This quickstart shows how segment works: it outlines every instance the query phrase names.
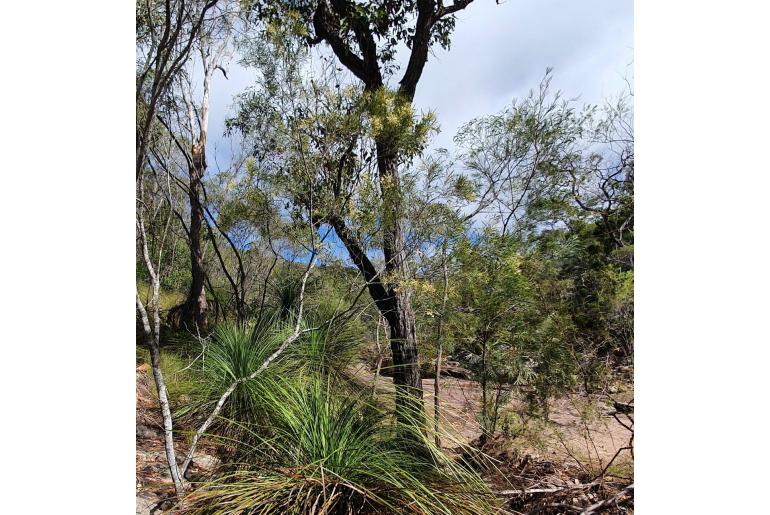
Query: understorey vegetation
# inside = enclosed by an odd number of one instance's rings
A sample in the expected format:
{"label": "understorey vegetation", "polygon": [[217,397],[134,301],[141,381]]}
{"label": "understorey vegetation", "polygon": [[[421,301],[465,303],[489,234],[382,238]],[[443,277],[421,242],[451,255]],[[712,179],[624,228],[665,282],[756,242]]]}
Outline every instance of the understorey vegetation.
{"label": "understorey vegetation", "polygon": [[[633,93],[625,90],[598,106],[570,100],[551,85],[553,71],[499,113],[469,119],[454,136],[454,149],[434,149],[430,144],[439,127],[435,114],[412,105],[431,51],[449,48],[457,12],[473,9],[473,1],[341,1],[150,1],[137,3],[136,177],[138,445],[156,445],[165,465],[139,482],[156,484],[154,509],[197,514],[360,514],[624,513],[633,512],[633,396],[634,170]],[[250,71],[254,84],[230,100],[226,124],[227,155],[207,144],[209,112],[218,77],[236,62]]]}

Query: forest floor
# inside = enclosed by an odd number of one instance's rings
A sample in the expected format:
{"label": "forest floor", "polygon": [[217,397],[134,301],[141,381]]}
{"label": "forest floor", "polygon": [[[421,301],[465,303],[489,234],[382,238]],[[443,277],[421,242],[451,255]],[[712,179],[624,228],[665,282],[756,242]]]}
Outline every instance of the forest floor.
{"label": "forest floor", "polygon": [[[627,484],[633,477],[633,458],[626,448],[633,433],[624,424],[632,427],[631,418],[616,414],[612,400],[627,402],[633,397],[632,389],[620,387],[610,398],[606,395],[573,395],[550,401],[548,422],[525,418],[520,403],[512,401],[502,409],[500,427],[506,435],[486,443],[483,449],[500,467],[489,481],[499,490],[507,488],[529,488],[543,484],[542,476],[534,476],[525,483],[513,481],[507,475],[524,479],[536,469],[546,472],[549,477],[546,485],[579,483],[578,478],[587,483],[602,473],[611,461],[607,473]],[[165,461],[162,426],[152,385],[151,372],[146,364],[136,370],[137,429],[136,440],[136,514],[160,513],[173,494],[173,486]],[[440,398],[444,430],[451,426],[451,433],[442,440],[442,446],[450,452],[461,452],[464,445],[478,442],[481,431],[475,417],[481,404],[481,389],[473,381],[442,376]],[[218,460],[203,449],[190,467],[193,475],[202,474],[216,466]],[[426,410],[432,425],[434,379],[422,379]],[[373,387],[373,374],[366,365],[349,370],[350,375]],[[385,396],[394,393],[392,378],[380,376],[376,382],[376,392]],[[180,463],[187,448],[181,438],[176,446]],[[587,492],[584,505],[597,499]]]}
{"label": "forest floor", "polygon": [[[629,385],[620,385],[613,394],[578,395],[574,394],[550,401],[548,422],[526,417],[522,404],[514,399],[501,408],[498,428],[511,436],[507,440],[511,447],[520,452],[577,466],[592,471],[599,467],[598,472],[614,457],[618,450],[628,446],[632,433],[626,426],[633,426],[627,417],[613,417],[612,413],[616,412],[612,401],[629,402],[634,396]],[[478,439],[482,432],[476,418],[481,406],[481,389],[475,381],[442,376],[440,382],[440,403],[442,424],[450,427],[450,434],[456,442],[443,442],[442,446],[448,450],[459,444],[470,444]],[[432,424],[434,409],[434,389],[435,379],[422,379],[426,411]],[[378,376],[376,388],[378,394],[393,394],[394,388],[391,377]],[[352,375],[371,386],[375,375],[363,365],[350,371]],[[623,451],[612,465],[622,469],[629,469],[633,466],[630,453]]]}
{"label": "forest floor", "polygon": [[[162,420],[160,415],[152,381],[152,371],[148,365],[144,364],[136,367],[136,513],[144,515],[159,513],[171,504],[170,500],[174,495],[174,489],[167,463],[164,445]],[[219,461],[215,456],[206,453],[204,449],[198,452],[190,467],[190,475],[201,475],[213,469]],[[188,449],[185,439],[181,437],[176,439],[177,461],[181,464]]]}

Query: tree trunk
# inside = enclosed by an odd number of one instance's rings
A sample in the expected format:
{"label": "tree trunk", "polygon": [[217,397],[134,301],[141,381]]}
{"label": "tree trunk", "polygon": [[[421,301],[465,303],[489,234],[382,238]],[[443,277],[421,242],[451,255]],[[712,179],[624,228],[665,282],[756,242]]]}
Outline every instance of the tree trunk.
{"label": "tree trunk", "polygon": [[181,499],[184,494],[184,488],[178,466],[176,460],[176,455],[174,446],[172,418],[171,413],[167,390],[160,366],[160,352],[157,344],[149,344],[151,357],[151,364],[161,409],[164,433],[164,443],[167,460],[171,477],[174,484],[177,497]]}
{"label": "tree trunk", "polygon": [[205,171],[205,139],[201,139],[198,143],[193,145],[191,155],[191,164],[189,168],[189,197],[191,213],[189,238],[191,261],[191,285],[184,308],[182,321],[190,330],[197,329],[202,331],[206,329],[206,316],[208,308],[205,290],[205,273],[203,263],[201,228],[204,221],[204,215],[200,199],[201,182]]}
{"label": "tree trunk", "polygon": [[482,392],[482,433],[480,437],[480,441],[482,445],[487,442],[489,417],[487,394],[487,369],[486,365],[487,343],[486,336],[485,334],[482,343],[481,366],[481,375],[480,379]]}
{"label": "tree trunk", "polygon": [[382,348],[380,344],[380,326],[386,324],[381,314],[378,319],[375,338],[377,351],[377,357],[376,368],[373,380],[372,393],[373,398],[376,394],[376,390],[377,380],[380,374],[383,359],[382,354]]}
{"label": "tree trunk", "polygon": [[394,293],[395,303],[395,312],[390,314],[389,318],[395,322],[390,324],[390,335],[394,374],[393,379],[396,390],[396,416],[403,422],[411,421],[421,423],[424,416],[422,401],[423,394],[421,378],[418,361],[418,352],[415,334],[415,316],[411,306],[409,296],[402,292]]}
{"label": "tree trunk", "polygon": [[378,168],[383,205],[382,221],[383,225],[383,250],[388,288],[389,303],[378,303],[378,306],[389,305],[387,311],[382,313],[388,322],[390,330],[390,341],[393,360],[394,382],[396,389],[396,416],[400,421],[405,422],[410,420],[421,424],[424,420],[422,380],[419,369],[415,314],[411,305],[411,289],[401,282],[408,277],[404,230],[403,209],[397,158],[397,150],[390,141],[376,141]]}
{"label": "tree trunk", "polygon": [[443,289],[442,308],[438,319],[437,338],[438,348],[436,362],[436,370],[434,384],[434,421],[435,443],[438,448],[442,445],[439,434],[440,424],[440,381],[443,347],[443,322],[445,315],[448,298],[448,279],[447,256],[447,250],[448,244],[447,237],[445,237],[442,246],[442,253]]}

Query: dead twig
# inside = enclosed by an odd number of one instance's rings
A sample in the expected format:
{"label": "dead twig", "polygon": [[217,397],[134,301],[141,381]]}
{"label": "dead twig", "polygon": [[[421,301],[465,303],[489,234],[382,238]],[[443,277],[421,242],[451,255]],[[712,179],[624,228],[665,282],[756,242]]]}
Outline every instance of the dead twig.
{"label": "dead twig", "polygon": [[581,515],[589,515],[595,513],[599,510],[613,503],[617,503],[620,499],[628,495],[633,495],[634,485],[632,482],[631,484],[627,486],[617,494],[611,498],[605,499],[594,504],[593,504],[581,512]]}
{"label": "dead twig", "polygon": [[518,489],[499,491],[496,493],[499,495],[524,495],[542,493],[553,493],[570,490],[584,490],[598,485],[599,483],[595,481],[586,484],[570,485],[562,487],[544,488],[522,489]]}

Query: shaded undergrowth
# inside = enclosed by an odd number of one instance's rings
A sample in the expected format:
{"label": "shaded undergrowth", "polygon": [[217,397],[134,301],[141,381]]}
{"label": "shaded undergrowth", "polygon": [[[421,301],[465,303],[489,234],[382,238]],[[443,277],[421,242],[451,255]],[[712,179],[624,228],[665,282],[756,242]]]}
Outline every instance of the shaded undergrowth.
{"label": "shaded undergrowth", "polygon": [[[393,399],[372,396],[372,392],[346,375],[344,369],[358,354],[364,339],[354,323],[313,314],[303,323],[301,337],[262,373],[250,380],[240,382],[204,438],[206,447],[219,455],[223,462],[210,476],[199,478],[179,509],[194,514],[303,513],[496,513],[496,499],[477,473],[460,460],[453,460],[433,445],[433,436],[415,424],[396,424],[391,409]],[[205,340],[199,340],[200,353],[191,352],[191,345],[165,350],[165,363],[179,428],[190,434],[211,411],[224,390],[237,379],[250,376],[293,330],[291,320],[273,314],[243,325],[227,323],[217,326]]]}

